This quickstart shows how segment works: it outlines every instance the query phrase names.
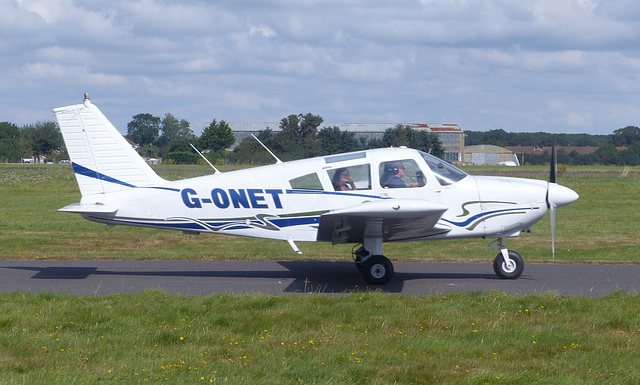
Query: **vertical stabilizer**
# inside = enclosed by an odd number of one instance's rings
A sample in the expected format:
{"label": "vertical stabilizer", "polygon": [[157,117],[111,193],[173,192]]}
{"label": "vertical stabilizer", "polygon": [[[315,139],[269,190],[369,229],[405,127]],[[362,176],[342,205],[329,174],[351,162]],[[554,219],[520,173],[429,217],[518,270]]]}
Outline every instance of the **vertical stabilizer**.
{"label": "vertical stabilizer", "polygon": [[53,110],[55,114],[68,151],[82,196],[98,194],[104,194],[136,187],[155,185],[164,182],[139,155],[101,112],[85,95],[84,103],[65,107],[57,108]]}

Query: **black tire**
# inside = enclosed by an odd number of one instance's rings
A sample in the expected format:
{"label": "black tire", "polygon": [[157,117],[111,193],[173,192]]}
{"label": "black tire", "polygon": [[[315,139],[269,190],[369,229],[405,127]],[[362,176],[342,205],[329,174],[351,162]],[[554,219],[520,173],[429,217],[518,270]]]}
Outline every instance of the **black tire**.
{"label": "black tire", "polygon": [[388,283],[391,279],[394,273],[393,265],[389,259],[381,255],[375,255],[366,259],[362,265],[361,272],[364,278],[369,284],[382,285]]}
{"label": "black tire", "polygon": [[501,253],[498,254],[495,259],[493,265],[496,275],[502,279],[516,279],[522,274],[524,267],[524,263],[523,259],[520,254],[514,251],[508,250],[509,257],[514,264],[511,266],[507,266]]}

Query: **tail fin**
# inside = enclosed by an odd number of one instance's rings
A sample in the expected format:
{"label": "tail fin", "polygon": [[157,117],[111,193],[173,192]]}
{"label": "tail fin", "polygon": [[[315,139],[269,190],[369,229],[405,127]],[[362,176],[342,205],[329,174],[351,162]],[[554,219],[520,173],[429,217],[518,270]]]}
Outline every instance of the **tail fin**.
{"label": "tail fin", "polygon": [[104,194],[136,187],[155,185],[164,182],[138,154],[95,105],[91,103],[86,93],[84,103],[65,107],[53,109],[64,139],[82,196],[98,194]]}

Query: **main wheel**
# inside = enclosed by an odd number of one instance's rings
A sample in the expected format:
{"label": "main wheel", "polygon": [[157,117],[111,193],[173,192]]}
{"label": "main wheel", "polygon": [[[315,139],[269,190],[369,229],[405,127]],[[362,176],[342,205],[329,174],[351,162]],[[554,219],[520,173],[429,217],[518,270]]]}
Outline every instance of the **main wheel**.
{"label": "main wheel", "polygon": [[389,259],[381,255],[375,255],[366,259],[362,264],[361,272],[365,280],[370,284],[382,285],[388,283],[391,279],[394,273],[393,266]]}
{"label": "main wheel", "polygon": [[510,263],[505,262],[503,255],[500,252],[495,259],[493,265],[496,275],[502,279],[515,279],[519,277],[522,273],[524,268],[524,263],[523,259],[520,254],[514,251],[509,250],[508,252],[510,260]]}

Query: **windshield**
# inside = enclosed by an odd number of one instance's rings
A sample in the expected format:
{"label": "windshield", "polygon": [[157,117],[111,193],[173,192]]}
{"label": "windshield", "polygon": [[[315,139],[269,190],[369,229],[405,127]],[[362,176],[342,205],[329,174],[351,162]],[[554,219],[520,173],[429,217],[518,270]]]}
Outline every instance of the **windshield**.
{"label": "windshield", "polygon": [[433,172],[440,184],[444,186],[453,184],[465,178],[468,174],[452,165],[438,158],[424,152],[420,152],[421,156],[422,156],[429,167]]}

